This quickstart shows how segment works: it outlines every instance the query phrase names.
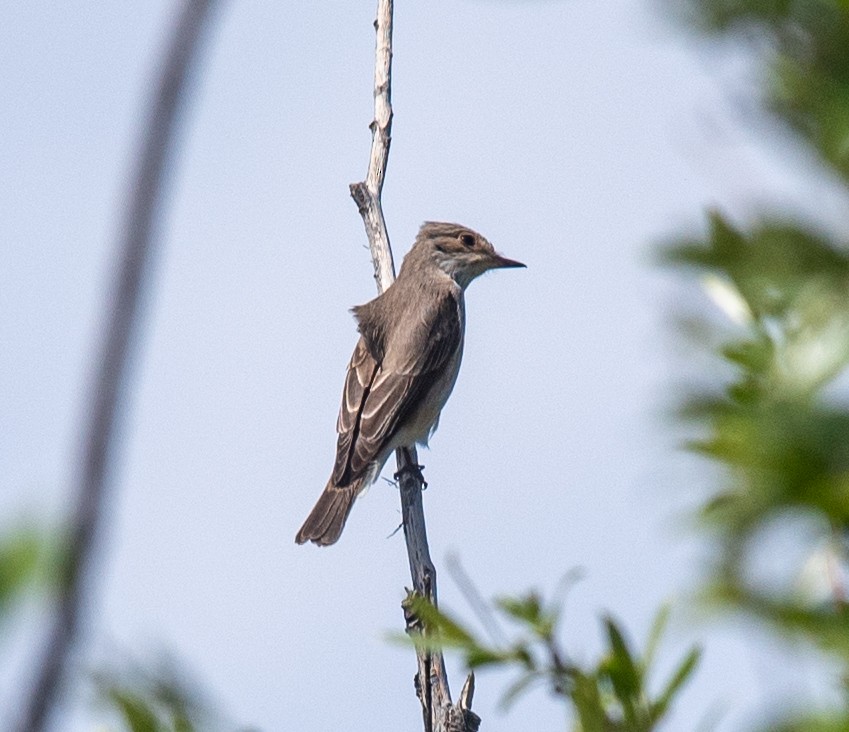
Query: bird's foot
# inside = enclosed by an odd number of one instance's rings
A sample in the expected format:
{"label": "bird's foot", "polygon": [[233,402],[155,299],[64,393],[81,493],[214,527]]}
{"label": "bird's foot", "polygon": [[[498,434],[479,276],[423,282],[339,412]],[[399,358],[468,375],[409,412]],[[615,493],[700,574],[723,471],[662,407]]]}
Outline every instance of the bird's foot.
{"label": "bird's foot", "polygon": [[400,481],[405,474],[410,474],[421,483],[423,490],[427,488],[428,484],[424,477],[423,473],[424,465],[419,465],[411,463],[406,463],[403,467],[396,472],[393,477],[396,481]]}

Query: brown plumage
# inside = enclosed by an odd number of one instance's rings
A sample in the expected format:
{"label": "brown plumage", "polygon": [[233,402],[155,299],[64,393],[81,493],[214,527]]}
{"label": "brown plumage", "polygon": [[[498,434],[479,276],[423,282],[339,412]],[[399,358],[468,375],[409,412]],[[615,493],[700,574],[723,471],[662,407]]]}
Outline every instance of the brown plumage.
{"label": "brown plumage", "polygon": [[364,305],[353,308],[361,335],[349,364],[338,420],[336,460],[330,480],[296,537],[296,542],[328,545],[337,542],[358,493],[377,478],[386,459],[396,448],[417,443],[425,443],[438,423],[439,414],[453,388],[461,362],[464,330],[464,290],[475,277],[492,268],[525,266],[497,255],[489,242],[474,231],[455,224],[425,222],[405,259],[397,279],[383,294]]}

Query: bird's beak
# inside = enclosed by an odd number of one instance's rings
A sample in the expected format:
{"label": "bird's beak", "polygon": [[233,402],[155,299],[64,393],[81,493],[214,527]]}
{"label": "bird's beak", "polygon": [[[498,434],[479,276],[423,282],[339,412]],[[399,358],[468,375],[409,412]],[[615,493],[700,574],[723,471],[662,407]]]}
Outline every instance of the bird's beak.
{"label": "bird's beak", "polygon": [[493,254],[490,258],[491,262],[488,267],[492,269],[497,268],[526,268],[525,264],[518,261],[509,259],[498,254]]}

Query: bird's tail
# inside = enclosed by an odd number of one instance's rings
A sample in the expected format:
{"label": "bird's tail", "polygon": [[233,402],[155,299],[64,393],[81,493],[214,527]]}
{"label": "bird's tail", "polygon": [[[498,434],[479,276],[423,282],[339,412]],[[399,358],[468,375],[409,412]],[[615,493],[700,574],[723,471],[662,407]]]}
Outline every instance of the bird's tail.
{"label": "bird's tail", "polygon": [[328,483],[315,505],[297,534],[295,540],[298,545],[310,541],[320,546],[325,546],[333,544],[339,539],[354,502],[362,487],[363,480],[359,479],[344,487],[334,486],[332,479]]}

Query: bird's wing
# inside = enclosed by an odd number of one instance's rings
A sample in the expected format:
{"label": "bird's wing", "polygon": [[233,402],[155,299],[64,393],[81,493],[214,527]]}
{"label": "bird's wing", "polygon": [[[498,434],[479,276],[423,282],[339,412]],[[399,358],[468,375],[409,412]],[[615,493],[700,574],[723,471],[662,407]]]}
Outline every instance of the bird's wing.
{"label": "bird's wing", "polygon": [[[408,347],[409,354],[386,354],[381,365],[373,358],[363,337],[358,342],[349,366],[337,426],[338,437],[336,461],[333,473],[333,484],[345,485],[364,474],[371,463],[377,459],[397,430],[417,409],[460,346],[462,335],[459,307],[454,295],[444,297],[418,324],[419,337],[406,341],[414,343],[416,347]],[[392,362],[392,368],[383,366]]]}

